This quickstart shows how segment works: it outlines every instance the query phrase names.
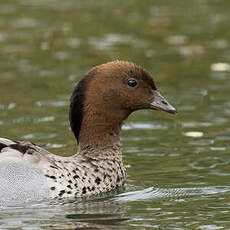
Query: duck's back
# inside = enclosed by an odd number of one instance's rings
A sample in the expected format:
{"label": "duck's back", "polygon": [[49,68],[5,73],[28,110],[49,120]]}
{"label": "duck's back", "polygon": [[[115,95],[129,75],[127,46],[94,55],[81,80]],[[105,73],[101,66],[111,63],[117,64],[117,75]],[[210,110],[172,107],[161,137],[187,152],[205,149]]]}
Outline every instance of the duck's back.
{"label": "duck's back", "polygon": [[33,154],[35,150],[32,143],[27,142],[26,146],[24,142],[15,142],[4,138],[0,138],[0,206],[6,206],[19,204],[24,203],[28,201],[37,201],[43,199],[49,198],[49,190],[48,186],[47,179],[42,172],[42,169],[40,168],[41,158],[38,154]]}

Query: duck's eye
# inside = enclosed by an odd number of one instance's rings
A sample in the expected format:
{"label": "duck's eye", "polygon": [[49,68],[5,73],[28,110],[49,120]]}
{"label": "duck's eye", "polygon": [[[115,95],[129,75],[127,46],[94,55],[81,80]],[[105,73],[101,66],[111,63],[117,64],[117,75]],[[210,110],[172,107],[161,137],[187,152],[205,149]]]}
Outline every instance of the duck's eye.
{"label": "duck's eye", "polygon": [[127,83],[129,85],[127,86],[134,87],[137,85],[137,81],[133,79],[129,79]]}

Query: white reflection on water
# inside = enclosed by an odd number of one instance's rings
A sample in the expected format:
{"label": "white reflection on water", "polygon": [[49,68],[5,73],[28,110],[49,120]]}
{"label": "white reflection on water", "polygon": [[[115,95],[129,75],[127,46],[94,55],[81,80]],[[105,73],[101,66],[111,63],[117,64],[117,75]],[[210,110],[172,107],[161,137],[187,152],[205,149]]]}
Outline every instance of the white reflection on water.
{"label": "white reflection on water", "polygon": [[103,38],[93,37],[89,38],[89,44],[95,48],[96,49],[103,50],[103,51],[112,49],[115,45],[121,44],[134,45],[135,47],[146,48],[147,44],[147,42],[143,40],[141,40],[129,35],[117,34],[106,34]]}
{"label": "white reflection on water", "polygon": [[66,146],[63,144],[59,144],[55,143],[57,144],[51,143],[49,143],[45,146],[48,148],[61,148]]}
{"label": "white reflection on water", "polygon": [[194,127],[192,128],[203,127],[208,127],[212,126],[212,123],[210,122],[198,122],[192,121],[190,122],[182,122],[182,127],[186,128],[190,128]]}
{"label": "white reflection on water", "polygon": [[11,103],[7,104],[0,104],[0,110],[10,110],[14,108],[15,108],[16,104],[14,103]]}
{"label": "white reflection on water", "polygon": [[22,18],[18,18],[11,23],[14,28],[33,28],[37,26],[38,26],[39,23],[33,18],[21,17]]}
{"label": "white reflection on water", "polygon": [[168,128],[168,126],[163,124],[164,123],[148,123],[144,122],[146,123],[140,123],[137,122],[133,123],[129,123],[122,126],[122,130],[140,129],[144,129],[159,130],[164,130]]}
{"label": "white reflection on water", "polygon": [[204,135],[203,132],[197,131],[188,131],[190,132],[185,132],[184,135],[189,137],[193,137],[197,138],[198,137],[202,137]]}
{"label": "white reflection on water", "polygon": [[55,137],[58,135],[55,133],[43,133],[39,132],[41,133],[37,132],[39,133],[30,133],[22,136],[23,139],[27,139],[28,140],[36,138],[37,139],[50,139]]}
{"label": "white reflection on water", "polygon": [[170,36],[165,40],[171,45],[180,45],[184,44],[188,41],[188,37],[185,35],[172,35],[174,36]]}
{"label": "white reflection on water", "polygon": [[34,123],[47,122],[56,120],[55,119],[55,117],[53,116],[45,116],[47,117],[43,117],[35,119],[34,118]]}
{"label": "white reflection on water", "polygon": [[58,101],[44,100],[45,101],[40,101],[36,102],[36,105],[40,107],[45,106],[61,107],[66,106],[70,103],[67,101]]}
{"label": "white reflection on water", "polygon": [[214,71],[221,71],[219,72],[226,71],[230,71],[230,64],[228,63],[215,63],[211,65],[211,70]]}

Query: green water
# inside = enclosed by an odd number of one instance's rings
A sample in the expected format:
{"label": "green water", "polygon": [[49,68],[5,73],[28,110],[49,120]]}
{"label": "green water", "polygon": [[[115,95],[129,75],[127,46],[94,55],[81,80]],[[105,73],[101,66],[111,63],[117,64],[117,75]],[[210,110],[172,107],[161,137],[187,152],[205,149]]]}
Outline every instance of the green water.
{"label": "green water", "polygon": [[72,155],[76,150],[75,140],[69,129],[68,116],[69,97],[76,83],[92,66],[116,59],[133,61],[143,66],[151,72],[161,93],[179,110],[179,114],[175,116],[153,111],[141,111],[131,115],[123,128],[122,137],[124,159],[128,173],[127,184],[124,190],[106,197],[72,202],[49,204],[45,203],[30,205],[24,208],[13,208],[0,211],[0,229],[125,229],[202,229],[230,229],[230,128],[229,124],[230,106],[230,32],[229,28],[230,14],[230,2],[226,0],[154,1],[147,0],[143,1],[69,0],[1,0],[0,5],[0,136],[15,139],[24,139],[38,143],[55,153],[63,155]]}

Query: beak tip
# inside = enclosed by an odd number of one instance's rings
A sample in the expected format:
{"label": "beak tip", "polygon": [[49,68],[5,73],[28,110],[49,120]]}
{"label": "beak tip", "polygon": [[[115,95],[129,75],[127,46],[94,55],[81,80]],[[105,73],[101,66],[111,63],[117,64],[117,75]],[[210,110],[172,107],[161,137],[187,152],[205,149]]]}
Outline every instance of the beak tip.
{"label": "beak tip", "polygon": [[171,105],[169,103],[166,109],[165,107],[165,112],[167,112],[171,114],[176,114],[177,113],[177,109]]}
{"label": "beak tip", "polygon": [[171,109],[167,111],[169,113],[174,115],[178,113],[176,109],[174,108],[175,109]]}
{"label": "beak tip", "polygon": [[158,91],[155,91],[154,94],[154,100],[151,104],[151,107],[152,109],[164,111],[171,114],[176,114],[177,112],[176,108],[171,105],[167,101]]}

